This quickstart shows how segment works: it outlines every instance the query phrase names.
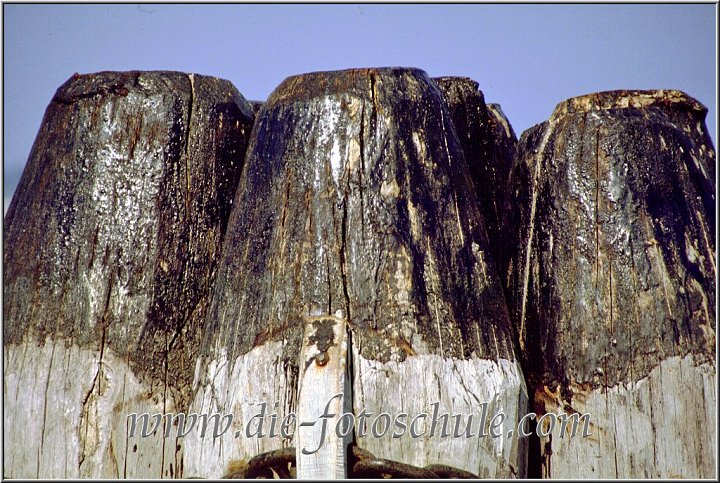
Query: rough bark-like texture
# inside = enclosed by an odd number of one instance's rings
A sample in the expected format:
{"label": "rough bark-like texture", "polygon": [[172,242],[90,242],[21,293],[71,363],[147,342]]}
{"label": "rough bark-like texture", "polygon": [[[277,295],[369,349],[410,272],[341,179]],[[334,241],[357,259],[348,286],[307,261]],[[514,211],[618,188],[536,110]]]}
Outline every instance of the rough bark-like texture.
{"label": "rough bark-like texture", "polygon": [[[405,357],[418,351],[458,357],[513,358],[507,313],[493,262],[486,255],[487,247],[467,171],[451,120],[433,83],[417,70],[361,70],[292,77],[281,84],[261,109],[247,159],[247,171],[239,186],[212,307],[210,339],[221,339],[231,358],[269,339],[289,339],[292,362],[297,359],[303,314],[318,311],[331,315],[340,309],[356,330],[355,342],[366,357],[383,360]],[[413,337],[420,336],[423,347],[413,348]]]}
{"label": "rough bark-like texture", "polygon": [[519,144],[506,220],[510,223],[506,246],[513,249],[506,266],[512,316],[517,327],[523,360],[538,411],[591,412],[594,438],[546,439],[545,477],[674,477],[712,477],[715,466],[715,277],[715,154],[704,123],[706,109],[688,95],[675,91],[614,91],[571,99],[558,105],[550,120],[525,132]]}
{"label": "rough bark-like texture", "polygon": [[501,220],[508,180],[517,141],[515,134],[499,106],[485,104],[483,93],[479,90],[477,82],[463,77],[444,77],[434,79],[444,96],[452,120],[462,147],[474,186],[479,208],[485,222],[491,251],[496,261],[500,259],[501,238],[503,225]]}
{"label": "rough bark-like texture", "polygon": [[[247,102],[228,82],[198,75],[164,72],[102,73],[71,78],[53,98],[4,223],[4,477],[218,477],[257,465],[257,454],[318,439],[317,426],[297,437],[248,435],[244,432],[265,402],[265,433],[292,411],[312,422],[335,390],[346,395],[332,407],[368,416],[352,433],[356,446],[380,458],[418,466],[445,464],[488,477],[632,477],[713,477],[716,468],[715,153],[704,123],[705,107],[678,91],[621,91],[594,94],[562,102],[548,121],[525,132],[519,144],[499,106],[486,105],[476,83],[466,78],[431,79],[420,70],[391,68],[316,73],[287,78],[265,102]],[[232,427],[222,435],[127,437],[128,413],[233,414]],[[536,413],[590,413],[589,437],[561,435],[558,423],[547,437],[522,439],[508,433],[528,411],[528,385]],[[299,475],[344,475],[347,438],[334,437],[332,449],[299,461]],[[423,436],[393,438],[397,424],[377,438],[370,433],[378,414],[428,416],[417,428]],[[450,436],[430,435],[430,417],[447,413]],[[506,416],[498,438],[478,435],[499,411]]]}
{"label": "rough bark-like texture", "polygon": [[[215,396],[212,387],[233,387],[244,381],[228,380],[237,365],[246,364],[270,344],[281,344],[284,351],[266,362],[278,375],[297,365],[303,328],[311,317],[339,314],[349,322],[354,408],[394,413],[440,401],[442,409],[457,413],[477,412],[477,402],[488,400],[498,408],[509,409],[508,421],[514,421],[526,404],[523,379],[514,356],[508,316],[462,150],[438,87],[421,71],[409,69],[372,69],[312,74],[288,78],[275,90],[259,112],[231,219],[206,331],[206,347],[213,358],[231,363],[225,380],[209,373],[204,380],[205,396],[224,408],[243,404],[236,396]],[[419,440],[405,436],[406,441],[370,438],[360,442],[378,456],[416,464],[447,463],[478,473],[501,477],[522,471],[522,440],[458,439],[452,445],[441,439]],[[294,410],[292,392],[297,381],[286,377],[273,386],[286,411]],[[430,397],[417,382],[419,373],[433,383]],[[247,387],[254,397],[260,388]],[[388,389],[389,376],[395,383]]]}
{"label": "rough bark-like texture", "polygon": [[517,137],[508,119],[502,110],[500,104],[487,104],[489,129],[489,135],[493,142],[490,146],[490,164],[496,167],[495,176],[492,180],[497,182],[501,189],[498,195],[497,206],[497,214],[499,226],[498,233],[498,243],[502,236],[504,220],[502,219],[505,201],[507,195],[510,172],[514,162],[517,146]]}
{"label": "rough bark-like texture", "polygon": [[125,439],[125,414],[141,410],[184,411],[190,402],[201,329],[253,118],[252,108],[229,82],[211,77],[171,72],[107,72],[74,76],[58,90],[48,108],[27,165],[5,219],[4,284],[5,476],[21,477],[180,476],[182,453],[172,440],[148,439],[134,443]]}
{"label": "rough bark-like texture", "polygon": [[261,108],[264,103],[264,101],[251,100],[249,102],[252,108],[254,116],[255,115],[257,115]]}

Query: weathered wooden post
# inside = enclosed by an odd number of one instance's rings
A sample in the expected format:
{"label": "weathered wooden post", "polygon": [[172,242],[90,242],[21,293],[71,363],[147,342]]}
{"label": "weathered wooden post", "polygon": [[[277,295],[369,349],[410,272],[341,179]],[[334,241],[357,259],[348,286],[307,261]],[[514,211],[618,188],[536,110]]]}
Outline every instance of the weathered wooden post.
{"label": "weathered wooden post", "polygon": [[[360,69],[295,76],[284,81],[261,107],[230,221],[202,350],[210,359],[200,384],[195,409],[232,408],[246,424],[258,411],[257,403],[277,401],[278,414],[300,411],[309,391],[317,390],[316,407],[326,407],[327,388],[306,386],[303,375],[319,361],[300,357],[309,326],[322,319],[348,325],[347,349],[352,400],[343,402],[357,414],[367,413],[354,428],[354,443],[379,457],[419,466],[441,462],[488,477],[524,474],[524,442],[516,438],[478,437],[483,402],[490,416],[501,411],[506,415],[503,436],[527,410],[524,380],[514,353],[507,311],[467,167],[450,115],[434,82],[422,71],[411,69]],[[214,468],[212,474],[221,474],[228,451],[236,459],[298,443],[298,432],[293,438],[228,438],[211,449],[196,467]],[[413,428],[423,435],[392,438],[394,417],[404,413],[408,429],[413,416],[434,411],[462,416],[461,434],[473,414],[472,437],[441,437],[439,426],[431,438],[430,415]],[[454,418],[446,424],[453,431]]]}
{"label": "weathered wooden post", "polygon": [[479,89],[477,82],[465,77],[442,77],[434,79],[442,92],[466,159],[480,210],[485,222],[491,252],[495,260],[500,260],[502,251],[501,236],[503,227],[501,219],[510,171],[513,162],[517,140],[510,124],[498,104],[486,105],[483,93]]}
{"label": "weathered wooden post", "polygon": [[[287,78],[265,102],[248,103],[228,81],[167,71],[74,75],[53,97],[5,222],[4,283],[4,477],[79,477],[294,476],[312,478],[385,475],[417,478],[474,474],[485,477],[543,476],[548,477],[712,477],[715,471],[716,381],[715,153],[704,123],[705,107],[678,91],[615,91],[584,96],[560,103],[549,121],[526,131],[519,142],[498,106],[486,105],[476,83],[466,78],[430,78],[418,69],[385,68],[313,73]],[[527,441],[512,432],[530,408],[540,419],[526,464]],[[525,366],[532,402],[529,409],[521,363]],[[162,418],[183,412],[185,420]]]}
{"label": "weathered wooden post", "polygon": [[[541,423],[541,454],[531,455],[530,476],[615,478],[674,477],[709,478],[716,474],[716,376],[715,153],[704,123],[706,109],[692,98],[678,91],[613,91],[575,98],[560,103],[549,120],[523,133],[519,146],[505,222],[508,229],[505,246],[515,248],[506,261],[511,311],[516,326],[536,413],[549,415]],[[552,414],[561,412],[577,416],[589,413],[589,437],[582,437],[584,418],[574,438],[570,423],[563,432]]]}
{"label": "weathered wooden post", "polygon": [[19,478],[184,477],[182,440],[163,437],[163,427],[151,437],[140,438],[140,421],[134,438],[127,437],[129,413],[185,412],[190,401],[203,320],[253,118],[251,107],[229,82],[199,75],[170,72],[107,72],[74,76],[58,90],[48,108],[27,165],[5,219],[4,284],[4,476]]}

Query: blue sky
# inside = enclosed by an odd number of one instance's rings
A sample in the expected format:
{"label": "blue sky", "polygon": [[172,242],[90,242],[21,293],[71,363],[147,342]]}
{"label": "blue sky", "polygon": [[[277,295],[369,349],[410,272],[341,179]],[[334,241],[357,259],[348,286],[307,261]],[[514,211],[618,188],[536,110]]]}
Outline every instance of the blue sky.
{"label": "blue sky", "polygon": [[432,76],[459,75],[476,79],[488,102],[500,103],[518,135],[527,128],[548,118],[556,104],[566,98],[602,90],[671,88],[685,91],[710,108],[707,122],[716,144],[717,82],[716,4],[490,5],[242,5],[22,5],[4,4],[4,79],[3,90],[4,124],[3,165],[6,208],[25,164],[45,110],[56,89],[75,72],[86,73],[107,70],[176,70],[228,78],[247,99],[262,100],[287,76],[311,71],[376,66],[409,66],[422,68]]}

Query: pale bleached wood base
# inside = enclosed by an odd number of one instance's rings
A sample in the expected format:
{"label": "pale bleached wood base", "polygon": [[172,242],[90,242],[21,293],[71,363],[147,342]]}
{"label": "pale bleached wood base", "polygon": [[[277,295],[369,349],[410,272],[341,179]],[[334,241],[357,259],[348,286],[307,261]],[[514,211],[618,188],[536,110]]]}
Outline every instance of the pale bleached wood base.
{"label": "pale bleached wood base", "polygon": [[[546,456],[542,477],[564,478],[716,478],[716,442],[716,371],[714,366],[706,363],[697,364],[691,354],[683,358],[672,357],[665,360],[646,377],[636,382],[618,385],[608,389],[597,389],[584,392],[577,387],[571,404],[574,411],[591,414],[590,436],[584,438],[579,435],[561,438],[558,425],[553,432],[551,438],[543,438],[543,445],[550,445],[552,453]],[[548,398],[545,409],[556,414],[568,411]]]}
{"label": "pale bleached wood base", "polygon": [[[514,435],[506,437],[509,430],[516,428],[518,422],[527,412],[527,391],[520,366],[515,361],[501,360],[497,362],[475,358],[465,360],[445,358],[432,354],[422,354],[409,357],[403,361],[382,363],[365,359],[354,350],[353,357],[353,409],[357,416],[364,408],[373,415],[367,419],[371,424],[380,412],[388,412],[392,418],[401,413],[408,413],[408,424],[416,415],[428,413],[426,434],[414,439],[408,430],[399,438],[392,438],[393,431],[388,431],[384,437],[376,438],[369,434],[372,428],[368,425],[366,437],[356,439],[357,444],[379,457],[419,466],[439,463],[453,466],[476,474],[483,478],[502,478],[523,477],[527,450],[527,439],[519,439]],[[469,415],[473,415],[472,431],[478,434],[481,404],[487,402],[487,422],[484,429],[487,433],[491,417],[501,411],[507,416],[501,428],[503,437],[440,437],[440,428],[432,438],[428,435],[433,409],[430,404],[438,402],[438,414],[448,412],[450,432],[454,430],[453,415],[462,414],[460,432],[464,430]]]}

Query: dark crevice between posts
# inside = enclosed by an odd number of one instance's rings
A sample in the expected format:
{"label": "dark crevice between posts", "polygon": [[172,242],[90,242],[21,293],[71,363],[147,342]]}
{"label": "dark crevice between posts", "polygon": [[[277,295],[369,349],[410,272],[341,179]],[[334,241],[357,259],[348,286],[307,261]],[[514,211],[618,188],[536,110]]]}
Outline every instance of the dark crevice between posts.
{"label": "dark crevice between posts", "polygon": [[537,424],[536,420],[530,420],[528,432],[530,432],[528,447],[528,459],[527,478],[534,479],[538,479],[543,478],[543,462],[542,447],[540,439],[536,434]]}

